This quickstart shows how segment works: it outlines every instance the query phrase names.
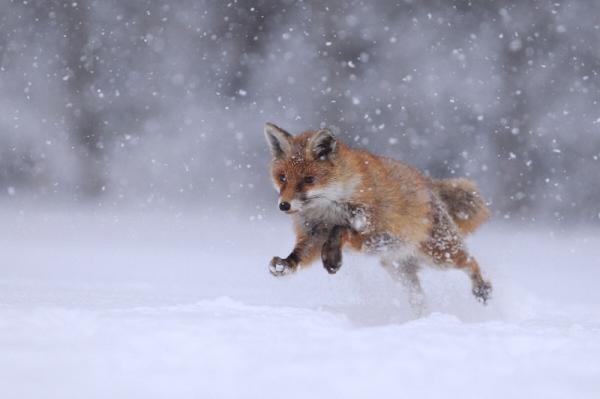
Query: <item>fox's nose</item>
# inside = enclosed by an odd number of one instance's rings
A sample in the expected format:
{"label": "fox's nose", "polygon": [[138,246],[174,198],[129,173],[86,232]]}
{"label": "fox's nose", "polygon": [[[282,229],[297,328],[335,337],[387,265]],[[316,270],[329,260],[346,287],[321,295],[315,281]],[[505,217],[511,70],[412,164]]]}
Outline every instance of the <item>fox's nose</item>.
{"label": "fox's nose", "polygon": [[291,207],[290,203],[288,202],[280,202],[279,205],[279,209],[282,211],[289,211]]}

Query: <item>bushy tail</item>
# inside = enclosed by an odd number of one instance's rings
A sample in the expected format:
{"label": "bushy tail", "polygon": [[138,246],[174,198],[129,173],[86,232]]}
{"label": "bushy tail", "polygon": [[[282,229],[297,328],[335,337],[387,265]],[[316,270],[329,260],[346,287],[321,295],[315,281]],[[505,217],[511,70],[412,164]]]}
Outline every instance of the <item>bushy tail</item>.
{"label": "bushy tail", "polygon": [[490,212],[479,192],[476,186],[472,181],[462,178],[453,178],[451,179],[432,179],[433,188],[437,193],[442,201],[446,204],[448,212],[460,230],[461,234],[466,235],[472,232],[489,217]]}

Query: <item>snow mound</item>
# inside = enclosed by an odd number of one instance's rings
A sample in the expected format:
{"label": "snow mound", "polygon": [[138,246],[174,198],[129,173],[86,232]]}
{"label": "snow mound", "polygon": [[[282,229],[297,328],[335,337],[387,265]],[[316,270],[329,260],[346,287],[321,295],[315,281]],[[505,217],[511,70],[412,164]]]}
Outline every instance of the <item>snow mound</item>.
{"label": "snow mound", "polygon": [[406,293],[381,270],[374,259],[346,254],[341,272],[330,277],[319,264],[290,277],[275,280],[265,268],[272,255],[285,255],[292,245],[291,227],[283,220],[246,222],[234,217],[217,220],[194,214],[189,215],[31,211],[0,214],[0,238],[4,244],[0,259],[0,382],[4,398],[193,398],[263,398],[378,397],[595,398],[600,390],[600,306],[599,276],[600,235],[595,231],[561,234],[496,226],[475,234],[469,245],[496,289],[490,306],[483,307],[471,297],[468,280],[462,273],[425,270],[422,274],[429,309],[423,317],[416,317],[406,303]]}

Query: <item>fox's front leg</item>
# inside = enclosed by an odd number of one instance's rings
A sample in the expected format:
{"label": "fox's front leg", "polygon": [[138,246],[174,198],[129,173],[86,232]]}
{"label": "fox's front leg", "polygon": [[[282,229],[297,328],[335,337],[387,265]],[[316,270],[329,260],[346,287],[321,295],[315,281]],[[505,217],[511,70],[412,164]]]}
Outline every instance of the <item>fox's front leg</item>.
{"label": "fox's front leg", "polygon": [[366,210],[360,206],[348,205],[349,215],[349,226],[345,225],[337,225],[331,228],[323,245],[321,252],[321,256],[324,268],[331,274],[335,274],[342,266],[342,247],[346,242],[356,249],[360,249],[362,245],[362,241],[360,232],[366,228],[369,220]]}
{"label": "fox's front leg", "polygon": [[331,274],[335,274],[342,266],[342,248],[347,245],[360,252],[363,243],[363,239],[360,233],[353,230],[349,227],[339,225],[334,227],[329,231],[327,240],[323,244],[321,252],[321,256],[324,268]]}
{"label": "fox's front leg", "polygon": [[342,266],[342,236],[346,228],[341,226],[334,226],[331,230],[327,239],[323,245],[321,253],[321,256],[324,268],[331,274],[335,274]]}
{"label": "fox's front leg", "polygon": [[309,234],[302,233],[298,234],[296,244],[292,252],[285,258],[273,257],[269,265],[269,270],[273,276],[282,276],[295,272],[300,265],[305,265],[309,264],[317,257],[326,238],[326,235],[324,231],[314,231]]}

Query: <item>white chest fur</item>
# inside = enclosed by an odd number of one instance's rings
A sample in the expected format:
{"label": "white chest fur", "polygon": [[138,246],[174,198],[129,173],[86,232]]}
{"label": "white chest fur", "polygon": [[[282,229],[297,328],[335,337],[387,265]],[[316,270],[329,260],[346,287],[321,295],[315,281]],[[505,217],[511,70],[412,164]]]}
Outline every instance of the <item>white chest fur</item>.
{"label": "white chest fur", "polygon": [[326,199],[318,198],[312,200],[304,206],[300,214],[301,218],[314,223],[323,223],[333,225],[348,225],[350,216],[349,206],[347,204],[338,202],[333,202]]}

